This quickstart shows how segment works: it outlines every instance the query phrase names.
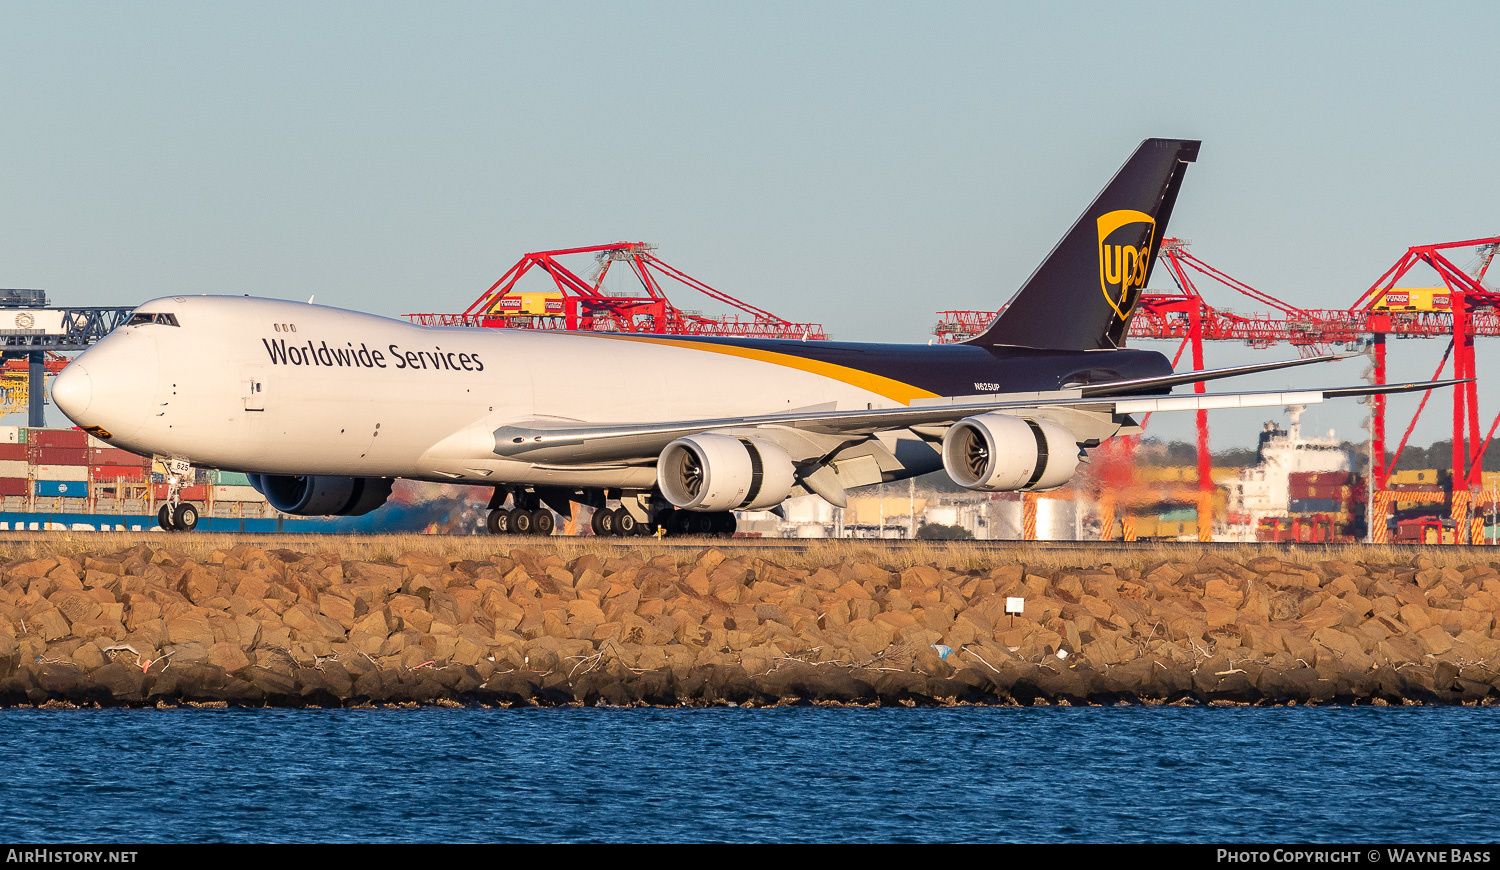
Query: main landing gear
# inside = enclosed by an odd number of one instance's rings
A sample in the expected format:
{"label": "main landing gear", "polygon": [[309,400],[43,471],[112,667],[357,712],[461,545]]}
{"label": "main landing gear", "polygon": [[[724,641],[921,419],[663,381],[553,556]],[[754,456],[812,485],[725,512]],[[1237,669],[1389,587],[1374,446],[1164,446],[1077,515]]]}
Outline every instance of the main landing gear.
{"label": "main landing gear", "polygon": [[555,523],[554,513],[542,504],[536,493],[519,491],[511,497],[512,507],[508,509],[504,506],[508,493],[498,487],[489,505],[490,511],[486,520],[487,531],[493,535],[538,535],[545,536],[553,534]]}
{"label": "main landing gear", "polygon": [[552,535],[555,525],[555,520],[551,511],[545,508],[530,510],[522,508],[506,509],[502,507],[490,510],[486,525],[489,533],[495,535],[515,534],[520,535]]}
{"label": "main landing gear", "polygon": [[737,520],[732,512],[701,512],[680,510],[675,508],[664,512],[658,516],[658,521],[669,535],[676,535],[710,537],[732,537],[737,529]]}
{"label": "main landing gear", "polygon": [[732,537],[738,527],[733,512],[718,512],[708,513],[678,510],[673,508],[658,512],[647,522],[638,521],[622,506],[621,508],[597,508],[590,525],[595,535],[601,537],[655,536],[659,529],[668,536]]}
{"label": "main landing gear", "polygon": [[[532,491],[503,487],[497,487],[490,501],[486,529],[492,535],[551,535],[554,531],[554,511],[577,510],[577,504],[593,507],[590,527],[596,538],[657,536],[732,537],[738,523],[732,512],[702,512],[686,511],[663,505],[664,501],[659,494],[644,491],[605,489],[564,490],[540,487]],[[619,507],[608,507],[607,501],[618,500]]]}
{"label": "main landing gear", "polygon": [[603,507],[596,509],[591,520],[591,528],[597,537],[614,537],[648,536],[655,534],[654,524],[637,520],[624,506],[612,509]]}

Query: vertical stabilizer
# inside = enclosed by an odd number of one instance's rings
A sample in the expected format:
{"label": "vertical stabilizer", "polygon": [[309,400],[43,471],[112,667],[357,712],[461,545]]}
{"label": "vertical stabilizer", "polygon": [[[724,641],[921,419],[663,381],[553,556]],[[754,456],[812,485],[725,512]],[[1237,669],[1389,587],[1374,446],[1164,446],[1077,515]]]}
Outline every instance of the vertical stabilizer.
{"label": "vertical stabilizer", "polygon": [[1200,144],[1198,140],[1146,139],[985,331],[964,343],[984,346],[1007,345],[1068,350],[1119,348],[1137,300],[1150,275],[1188,163],[1196,161]]}

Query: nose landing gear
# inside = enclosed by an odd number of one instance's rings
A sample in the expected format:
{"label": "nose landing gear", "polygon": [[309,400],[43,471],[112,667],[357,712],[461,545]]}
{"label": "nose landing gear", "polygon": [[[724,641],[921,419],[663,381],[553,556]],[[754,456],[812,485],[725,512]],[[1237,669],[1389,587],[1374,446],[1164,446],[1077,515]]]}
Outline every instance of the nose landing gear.
{"label": "nose landing gear", "polygon": [[163,460],[169,472],[167,481],[168,491],[166,502],[158,510],[157,517],[159,526],[165,531],[193,531],[198,524],[199,516],[197,508],[192,503],[181,501],[181,492],[185,478],[191,470],[191,466],[184,460],[176,459]]}

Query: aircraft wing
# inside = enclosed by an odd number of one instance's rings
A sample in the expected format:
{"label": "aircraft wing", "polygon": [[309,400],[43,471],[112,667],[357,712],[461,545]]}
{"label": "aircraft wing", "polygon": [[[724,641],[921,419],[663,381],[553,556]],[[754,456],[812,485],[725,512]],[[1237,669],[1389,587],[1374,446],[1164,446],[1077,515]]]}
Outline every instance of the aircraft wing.
{"label": "aircraft wing", "polygon": [[1147,412],[1260,407],[1319,403],[1329,398],[1422,391],[1464,383],[1471,379],[1446,380],[1291,391],[1267,391],[1165,395],[1085,396],[1083,388],[1024,394],[1000,394],[920,400],[909,406],[855,411],[799,411],[753,416],[653,423],[590,424],[573,421],[534,420],[495,429],[495,454],[532,462],[595,462],[652,456],[678,437],[713,430],[777,427],[818,435],[857,438],[888,430],[947,425],[973,415],[995,411],[1008,412],[1043,411],[1051,409],[1117,417]]}

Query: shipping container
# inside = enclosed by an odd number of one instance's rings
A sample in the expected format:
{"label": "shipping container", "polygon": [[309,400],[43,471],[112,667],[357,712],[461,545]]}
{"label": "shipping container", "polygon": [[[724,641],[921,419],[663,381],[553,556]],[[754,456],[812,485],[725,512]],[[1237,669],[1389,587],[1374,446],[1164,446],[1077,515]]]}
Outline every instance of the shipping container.
{"label": "shipping container", "polygon": [[257,502],[264,501],[264,496],[252,487],[247,485],[217,485],[212,487],[213,499],[217,502]]}
{"label": "shipping container", "polygon": [[78,429],[47,429],[35,428],[28,431],[28,442],[32,447],[49,448],[62,448],[83,449],[87,447],[88,434]]}
{"label": "shipping container", "polygon": [[24,443],[21,437],[22,427],[12,426],[0,426],[0,445],[7,444],[17,444]]}
{"label": "shipping container", "polygon": [[1447,481],[1451,476],[1451,471],[1446,469],[1421,469],[1417,470],[1404,470],[1398,471],[1391,475],[1388,484],[1438,484]]}
{"label": "shipping container", "polygon": [[29,461],[28,450],[27,445],[18,443],[0,443],[0,461],[20,461],[24,463]]}
{"label": "shipping container", "polygon": [[[181,489],[180,498],[185,501],[206,501],[208,487],[204,485],[194,485],[192,486],[185,486]],[[154,496],[157,500],[165,500],[168,496],[168,484],[163,482],[152,484]]]}
{"label": "shipping container", "polygon": [[1353,487],[1342,485],[1298,483],[1292,483],[1290,487],[1290,498],[1295,499],[1329,499],[1348,503],[1354,496]]}
{"label": "shipping container", "polygon": [[1352,476],[1350,471],[1322,471],[1320,472],[1292,472],[1289,476],[1289,481],[1292,486],[1307,485],[1323,485],[1346,486],[1352,484]]}
{"label": "shipping container", "polygon": [[86,466],[90,464],[89,451],[85,448],[33,447],[31,458],[32,463],[39,466]]}
{"label": "shipping container", "polygon": [[239,472],[215,470],[211,473],[210,478],[212,484],[224,486],[250,486],[248,477],[245,473]]}
{"label": "shipping container", "polygon": [[144,482],[146,477],[146,470],[139,466],[90,466],[90,478],[95,481],[111,481]]}
{"label": "shipping container", "polygon": [[1290,503],[1290,514],[1331,514],[1337,512],[1342,505],[1336,499],[1292,499]]}
{"label": "shipping container", "polygon": [[39,480],[60,480],[87,481],[89,477],[89,466],[57,465],[37,465],[32,467],[32,476]]}
{"label": "shipping container", "polygon": [[1443,538],[1451,536],[1451,531],[1445,533],[1440,520],[1428,517],[1398,521],[1395,539],[1397,543],[1416,543],[1433,544],[1445,542]]}
{"label": "shipping container", "polygon": [[7,478],[19,478],[24,479],[30,476],[30,472],[31,466],[24,460],[0,460],[0,477]]}
{"label": "shipping container", "polygon": [[38,479],[35,483],[35,495],[43,497],[86,497],[89,485],[87,481],[69,480],[54,480]]}
{"label": "shipping container", "polygon": [[91,448],[88,452],[88,465],[131,466],[142,468],[149,464],[150,459],[122,449],[105,447],[106,448]]}
{"label": "shipping container", "polygon": [[25,497],[28,494],[29,480],[26,478],[5,477],[0,479],[0,497],[13,496]]}

